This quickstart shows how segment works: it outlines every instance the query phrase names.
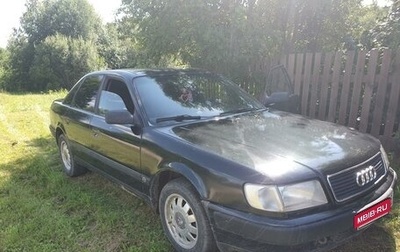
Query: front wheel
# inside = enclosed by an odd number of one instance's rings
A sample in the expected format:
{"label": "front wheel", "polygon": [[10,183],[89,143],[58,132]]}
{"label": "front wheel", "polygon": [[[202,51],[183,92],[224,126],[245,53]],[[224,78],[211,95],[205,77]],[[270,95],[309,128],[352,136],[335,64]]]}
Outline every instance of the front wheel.
{"label": "front wheel", "polygon": [[83,174],[87,172],[87,169],[77,164],[74,160],[69,143],[66,137],[62,134],[58,137],[58,142],[59,152],[63,166],[63,169],[66,174],[71,177],[77,176]]}
{"label": "front wheel", "polygon": [[200,252],[217,251],[217,250],[211,228],[204,209],[197,193],[189,182],[184,179],[175,179],[167,184],[161,191],[159,202],[159,208],[162,226],[168,238],[176,250],[176,251],[189,252]]}

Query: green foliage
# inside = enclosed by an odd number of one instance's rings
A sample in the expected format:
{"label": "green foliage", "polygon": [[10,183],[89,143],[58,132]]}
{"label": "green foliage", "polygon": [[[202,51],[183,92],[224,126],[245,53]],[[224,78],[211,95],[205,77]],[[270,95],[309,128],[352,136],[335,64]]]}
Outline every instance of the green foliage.
{"label": "green foliage", "polygon": [[394,0],[392,5],[389,11],[387,16],[382,19],[372,30],[365,34],[364,38],[363,43],[366,48],[379,48],[379,47],[398,48],[400,45],[400,0]]}
{"label": "green foliage", "polygon": [[26,38],[18,34],[14,34],[14,35],[9,42],[7,49],[10,55],[6,64],[9,69],[9,75],[5,76],[3,80],[3,88],[8,91],[16,91],[29,90],[28,82],[29,78],[29,70],[31,66],[34,55],[34,46],[28,43]]}
{"label": "green foliage", "polygon": [[[166,1],[153,1],[139,0],[137,1],[124,1],[122,10],[123,16],[119,23],[119,29],[127,38],[134,37],[140,56],[144,56],[151,65],[164,66],[171,63],[186,64],[191,66],[212,69],[229,75],[235,79],[245,75],[249,72],[248,64],[252,57],[266,57],[276,53],[269,34],[258,30],[262,27],[254,26],[255,18],[250,20],[249,14],[255,9],[254,5],[248,6],[242,3],[231,1],[202,1],[198,0],[182,1],[178,0]],[[254,36],[257,32],[258,36]]]}
{"label": "green foliage", "polygon": [[282,44],[282,48],[281,52],[286,53],[310,51],[319,51],[336,50],[341,47],[343,41],[351,29],[352,24],[348,21],[352,12],[361,7],[361,1],[357,0],[285,0],[274,3],[276,10],[271,10],[274,18],[275,28],[281,32],[282,36],[281,40]]}
{"label": "green foliage", "polygon": [[4,80],[6,79],[9,72],[7,66],[7,64],[9,56],[9,52],[6,50],[2,48],[0,48],[0,91],[6,87],[4,87],[5,85]]}
{"label": "green foliage", "polygon": [[110,23],[105,26],[104,30],[101,34],[97,46],[99,53],[104,59],[107,64],[108,68],[116,69],[121,68],[136,68],[140,67],[144,68],[148,68],[152,66],[146,56],[141,54],[134,39],[130,37],[125,37],[120,35],[117,25],[114,23]]}
{"label": "green foliage", "polygon": [[365,35],[377,25],[377,21],[382,20],[387,14],[389,7],[382,7],[378,6],[376,2],[375,2],[370,5],[355,9],[351,14],[348,21],[352,23],[352,27],[349,35],[352,35],[344,42],[348,44],[346,44],[346,48],[354,50],[358,47],[363,44],[368,43],[365,39],[367,39]]}
{"label": "green foliage", "polygon": [[122,51],[121,49],[123,45],[118,38],[118,34],[114,24],[107,24],[103,31],[100,34],[98,42],[98,49],[99,53],[104,59],[107,63],[109,68],[120,68],[121,64],[121,57],[123,57]]}
{"label": "green foliage", "polygon": [[21,21],[21,27],[22,31],[27,37],[29,42],[32,43],[37,44],[46,39],[47,37],[55,35],[57,33],[74,38],[82,38],[85,40],[95,39],[101,29],[101,22],[99,17],[95,12],[92,6],[85,0],[28,0],[27,4],[27,10],[23,15]]}
{"label": "green foliage", "polygon": [[[93,70],[105,66],[109,68],[136,68],[188,66],[210,69],[226,75],[244,87],[255,85],[262,88],[269,65],[264,64],[286,53],[314,51],[328,51],[344,49],[356,49],[360,43],[367,47],[382,46],[395,47],[400,44],[399,25],[400,21],[399,0],[394,1],[391,12],[380,25],[372,29],[387,10],[376,5],[363,6],[360,0],[270,0],[266,1],[244,0],[122,0],[120,11],[117,21],[103,26],[93,8],[86,0],[27,0],[27,10],[22,16],[20,29],[16,30],[7,48],[9,55],[6,67],[7,71],[0,75],[1,88],[8,90],[44,90],[48,88],[69,87],[80,73]],[[72,65],[74,54],[78,58],[85,59]],[[94,55],[85,54],[82,48],[85,48]],[[67,71],[76,71],[76,77]],[[78,46],[71,41],[80,41]],[[77,46],[66,48],[71,45]]]}
{"label": "green foliage", "polygon": [[9,74],[3,79],[4,89],[11,91],[41,91],[50,89],[69,88],[85,73],[104,67],[105,65],[98,52],[97,44],[103,31],[100,20],[93,8],[86,0],[27,0],[27,10],[22,16],[20,29],[15,32],[7,47],[10,54],[8,65],[10,69]]}
{"label": "green foliage", "polygon": [[331,50],[341,48],[345,39],[352,30],[352,23],[348,21],[353,10],[361,7],[361,0],[281,0],[259,1],[253,0],[243,1],[221,0],[172,0],[168,1],[156,0],[123,0],[122,5],[120,19],[118,23],[120,33],[129,38],[135,38],[135,44],[153,64],[162,66],[162,59],[166,57],[191,66],[210,69],[223,73],[238,82],[247,85],[264,82],[265,70],[259,63],[289,52]]}
{"label": "green foliage", "polygon": [[36,53],[30,73],[31,78],[36,81],[32,83],[34,90],[50,90],[63,88],[70,89],[78,80],[82,76],[93,69],[99,69],[104,67],[104,63],[98,54],[94,44],[81,38],[80,39],[76,39],[58,34],[48,37],[40,44],[36,48]]}

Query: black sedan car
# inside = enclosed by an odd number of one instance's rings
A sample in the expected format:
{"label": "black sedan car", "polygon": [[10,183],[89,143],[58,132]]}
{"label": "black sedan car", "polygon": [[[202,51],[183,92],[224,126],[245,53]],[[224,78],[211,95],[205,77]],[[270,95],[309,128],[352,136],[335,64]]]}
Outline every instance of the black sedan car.
{"label": "black sedan car", "polygon": [[181,70],[166,69],[162,70],[111,70],[89,73],[75,85],[64,99],[53,101],[50,114],[51,122],[50,129],[58,144],[64,171],[68,176],[75,176],[85,173],[87,169],[101,173],[127,190],[142,198],[160,214],[161,222],[167,237],[177,251],[275,251],[326,250],[363,231],[372,223],[390,212],[397,175],[390,167],[387,156],[379,141],[372,137],[348,128],[287,113],[268,109],[233,83],[221,76],[205,71],[193,69]]}

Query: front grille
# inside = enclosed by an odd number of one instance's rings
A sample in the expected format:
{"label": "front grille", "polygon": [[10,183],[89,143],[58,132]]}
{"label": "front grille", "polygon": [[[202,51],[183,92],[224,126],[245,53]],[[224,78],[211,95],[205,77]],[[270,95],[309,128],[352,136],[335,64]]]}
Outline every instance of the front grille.
{"label": "front grille", "polygon": [[[334,174],[328,176],[327,178],[336,201],[341,202],[350,199],[367,191],[373,187],[386,175],[387,171],[381,153],[379,153],[367,161]],[[358,172],[370,166],[374,166],[376,173],[376,178],[372,181],[362,186],[357,184],[357,172]]]}

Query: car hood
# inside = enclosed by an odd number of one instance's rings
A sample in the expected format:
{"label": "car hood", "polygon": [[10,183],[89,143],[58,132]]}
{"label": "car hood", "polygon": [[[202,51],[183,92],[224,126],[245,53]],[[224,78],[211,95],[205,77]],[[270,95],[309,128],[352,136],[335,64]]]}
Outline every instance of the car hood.
{"label": "car hood", "polygon": [[351,129],[331,123],[306,118],[301,116],[279,111],[271,112],[266,111],[246,114],[204,122],[199,122],[173,127],[174,134],[196,146],[245,166],[256,170],[271,177],[271,174],[276,176],[288,174],[288,170],[308,169],[321,174],[329,174],[341,169],[350,167],[367,160],[380,151],[380,142],[374,138]]}

